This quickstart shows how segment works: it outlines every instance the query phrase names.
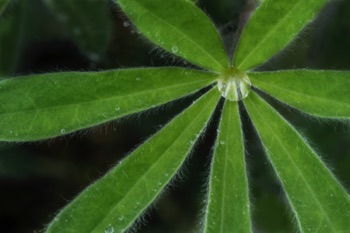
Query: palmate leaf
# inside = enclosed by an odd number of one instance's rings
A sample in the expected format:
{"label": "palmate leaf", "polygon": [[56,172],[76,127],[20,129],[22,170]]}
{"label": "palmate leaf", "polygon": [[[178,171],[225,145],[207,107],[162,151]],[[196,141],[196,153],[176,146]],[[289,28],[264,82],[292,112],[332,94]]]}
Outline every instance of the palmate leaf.
{"label": "palmate leaf", "polygon": [[215,74],[179,68],[150,68],[148,69],[135,69],[115,70],[100,72],[72,72],[37,75],[0,81],[0,140],[7,141],[26,141],[43,139],[57,136],[95,125],[156,106],[197,91],[213,82],[217,78]]}
{"label": "palmate leaf", "polygon": [[212,89],[189,108],[178,116],[159,132],[137,149],[116,167],[109,172],[101,179],[84,191],[56,217],[47,229],[47,233],[59,233],[63,232],[78,233],[84,232],[95,233],[108,232],[121,233],[131,226],[135,220],[155,199],[175,174],[183,163],[193,144],[207,124],[211,116],[220,97],[216,89]]}
{"label": "palmate leaf", "polygon": [[234,57],[235,68],[236,67],[242,70],[250,70],[265,62],[282,49],[308,24],[328,1],[329,0],[278,0],[264,0],[252,16],[243,32],[239,42]]}
{"label": "palmate leaf", "polygon": [[182,57],[196,65],[215,71],[221,71],[228,67],[228,59],[222,42],[213,24],[208,18],[192,1],[186,0],[117,0],[119,4],[130,19],[143,34],[153,42],[166,50]]}
{"label": "palmate leaf", "polygon": [[207,212],[205,223],[205,233],[221,233],[234,232],[247,233],[252,232],[250,217],[250,208],[248,192],[248,183],[245,165],[244,146],[240,119],[237,102],[226,101],[220,123],[219,132],[215,147],[214,155],[211,168]]}
{"label": "palmate leaf", "polygon": [[245,101],[245,105],[261,139],[268,157],[285,191],[288,200],[295,215],[299,227],[302,232],[328,233],[330,232],[345,233],[349,231],[350,208],[350,197],[320,159],[310,147],[291,125],[287,122],[273,109],[256,94],[252,93]]}
{"label": "palmate leaf", "polygon": [[330,71],[293,70],[290,71],[264,72],[254,73],[250,73],[249,76],[256,87],[264,91],[278,99],[309,114],[320,117],[341,118],[350,118],[350,96],[349,92],[350,88],[350,72]]}

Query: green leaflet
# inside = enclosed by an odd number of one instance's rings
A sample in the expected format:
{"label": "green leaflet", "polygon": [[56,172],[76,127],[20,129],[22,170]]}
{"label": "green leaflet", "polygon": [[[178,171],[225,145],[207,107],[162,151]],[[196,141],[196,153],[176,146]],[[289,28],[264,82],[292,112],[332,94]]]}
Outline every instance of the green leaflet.
{"label": "green leaflet", "polygon": [[219,129],[219,134],[216,142],[216,146],[212,163],[211,169],[209,190],[208,203],[205,225],[205,233],[221,233],[234,232],[247,233],[252,232],[251,227],[247,177],[245,165],[244,147],[240,119],[237,102],[226,101]]}
{"label": "green leaflet", "polygon": [[243,33],[238,44],[234,58],[235,66],[236,67],[242,70],[249,70],[262,64],[286,46],[315,16],[328,1],[326,0],[277,0],[264,0],[252,16],[243,32]]}
{"label": "green leaflet", "polygon": [[117,1],[127,15],[142,33],[152,41],[166,50],[180,56],[193,63],[202,67],[216,71],[221,71],[228,67],[228,59],[222,42],[214,26],[207,16],[190,1],[178,0],[119,0]]}
{"label": "green leaflet", "polygon": [[285,191],[301,232],[326,233],[332,232],[345,233],[349,231],[350,208],[350,198],[346,192],[312,149],[306,144],[304,140],[291,125],[287,122],[273,109],[259,97],[252,92],[249,97],[245,100],[245,105],[261,139],[269,159]]}
{"label": "green leaflet", "polygon": [[0,17],[4,11],[5,10],[7,5],[9,2],[9,0],[0,0]]}
{"label": "green leaflet", "polygon": [[121,233],[125,231],[135,220],[156,198],[181,166],[194,143],[206,125],[220,97],[218,91],[214,88],[197,101],[188,109],[171,121],[168,125],[137,149],[116,167],[110,171],[107,175],[88,188],[84,191],[56,217],[48,228],[47,233],[63,232],[78,233],[84,232],[95,233],[108,232]]}
{"label": "green leaflet", "polygon": [[252,73],[248,74],[253,84],[253,85],[266,92],[278,99],[309,114],[320,117],[341,118],[350,118],[350,96],[349,92],[350,88],[350,72],[324,71],[298,70],[293,70],[291,71],[268,72]]}
{"label": "green leaflet", "polygon": [[20,78],[16,78],[0,81],[0,140],[7,141],[25,141],[36,140],[53,137],[71,132],[98,124],[160,105],[169,101],[192,93],[208,85],[215,80],[216,74],[178,68],[151,68],[149,69],[135,69],[115,70],[100,72],[73,72],[36,75]]}
{"label": "green leaflet", "polygon": [[105,53],[109,40],[109,36],[111,23],[109,15],[109,10],[108,8],[109,4],[108,0],[43,0],[64,27],[65,33],[77,43],[78,47],[93,60],[97,60],[101,54]]}

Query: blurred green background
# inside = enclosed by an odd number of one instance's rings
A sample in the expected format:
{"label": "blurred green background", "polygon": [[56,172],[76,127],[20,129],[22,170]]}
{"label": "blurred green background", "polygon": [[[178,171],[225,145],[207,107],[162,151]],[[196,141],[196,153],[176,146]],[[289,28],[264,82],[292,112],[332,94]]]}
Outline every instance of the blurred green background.
{"label": "blurred green background", "polygon": [[[145,39],[131,24],[112,0],[12,0],[0,18],[0,77],[6,77],[37,73],[64,71],[83,71],[146,66],[191,66],[185,62],[163,51]],[[100,177],[120,159],[192,102],[193,97],[175,101],[156,110],[140,114],[62,137],[38,142],[22,143],[0,143],[0,233],[13,233],[41,232],[58,211],[91,182]],[[212,147],[218,121],[214,120],[208,129],[204,138],[196,144],[196,149],[189,158],[179,177],[174,180],[163,195],[137,225],[137,232],[186,233],[199,228],[201,223],[200,217],[203,213],[205,191]],[[333,0],[321,13],[287,48],[258,70],[267,70],[302,68],[350,70],[350,0]],[[261,149],[261,145],[248,118],[244,116],[244,131],[247,143],[247,160],[253,210],[254,228],[257,232],[276,233],[281,232],[296,232],[292,215],[288,209],[282,189],[274,177],[273,171]],[[323,158],[346,187],[350,187],[350,123],[312,118],[270,99],[271,103],[307,138],[312,146]],[[219,29],[228,49],[232,50],[232,41],[236,41],[242,26],[256,3],[252,0],[201,0],[197,3],[210,17]]]}

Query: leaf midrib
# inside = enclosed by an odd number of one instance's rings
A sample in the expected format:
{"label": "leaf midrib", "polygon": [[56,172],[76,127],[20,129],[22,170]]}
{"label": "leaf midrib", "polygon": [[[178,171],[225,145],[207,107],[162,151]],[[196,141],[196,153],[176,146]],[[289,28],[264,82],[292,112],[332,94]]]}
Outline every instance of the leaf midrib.
{"label": "leaf midrib", "polygon": [[[204,48],[195,43],[192,38],[188,37],[185,33],[178,29],[178,27],[175,27],[171,24],[159,17],[153,13],[147,8],[138,2],[136,2],[134,3],[140,6],[140,8],[141,8],[145,10],[146,13],[147,11],[149,15],[153,16],[156,20],[160,21],[166,25],[173,29],[183,36],[196,47],[207,55],[208,55],[209,58],[222,68],[224,68],[224,66],[220,63],[217,60],[212,54],[207,52]],[[168,1],[166,0],[165,0],[163,1]],[[177,55],[176,53],[175,55]]]}
{"label": "leaf midrib", "polygon": [[[223,194],[221,197],[221,210],[220,227],[220,232],[224,232],[224,219],[225,208],[226,210],[224,203],[223,205],[225,196],[226,184],[227,184],[226,180],[227,162],[228,164],[227,158],[228,150],[228,146],[225,146],[224,166],[223,171],[223,187],[222,192],[223,190]],[[228,138],[229,134],[228,130],[226,130],[226,132],[225,139],[226,139]],[[231,111],[229,111],[228,118],[231,119]],[[227,143],[226,140],[225,140],[225,143]],[[220,144],[220,141],[219,142]]]}
{"label": "leaf midrib", "polygon": [[[275,89],[282,90],[280,91],[286,92],[290,94],[294,94],[302,96],[308,99],[314,98],[315,99],[318,101],[325,103],[325,102],[329,102],[330,104],[334,104],[338,106],[343,106],[345,105],[350,107],[350,103],[347,104],[346,102],[337,101],[333,99],[331,99],[331,100],[325,97],[321,97],[316,95],[307,94],[303,92],[294,91],[289,89],[282,88],[278,85],[274,85],[266,82],[257,81],[264,84],[263,85],[271,87]],[[256,88],[260,89],[257,85]],[[269,92],[267,91],[265,92],[269,94]],[[262,89],[264,89],[263,87]]]}
{"label": "leaf midrib", "polygon": [[276,24],[275,25],[266,35],[262,40],[260,40],[253,50],[250,51],[247,56],[245,56],[244,60],[240,63],[238,67],[242,67],[246,62],[258,49],[263,43],[271,37],[271,34],[274,34],[277,29],[278,28],[279,28],[282,23],[283,23],[285,19],[289,17],[294,10],[299,4],[303,2],[304,1],[298,1],[290,10],[289,12],[282,17],[280,21]]}
{"label": "leaf midrib", "polygon": [[[4,113],[0,113],[0,117],[13,114],[29,113],[41,111],[45,111],[53,109],[56,109],[64,107],[70,107],[84,105],[94,103],[102,102],[106,102],[123,98],[126,98],[132,96],[138,96],[157,91],[157,92],[178,87],[181,87],[194,84],[201,83],[201,82],[205,83],[204,79],[199,81],[191,82],[189,82],[168,86],[160,88],[156,88],[143,91],[139,92],[136,94],[130,94],[114,97],[110,97],[102,99],[98,99],[98,98],[94,100],[86,101],[75,103],[65,104],[35,109],[31,109],[20,111],[16,111]],[[192,93],[193,92],[189,92],[188,94]],[[209,81],[210,79],[206,80]]]}
{"label": "leaf midrib", "polygon": [[[284,146],[284,142],[280,140],[280,138],[274,134],[274,130],[270,127],[270,125],[264,122],[264,126],[268,128],[270,133],[274,136],[274,139],[278,141],[282,148],[288,156],[288,158],[292,163],[298,172],[299,175],[310,192],[317,205],[322,212],[330,227],[332,228],[333,232],[338,232],[334,230],[333,224],[332,226],[332,222],[329,218],[326,212],[316,196],[315,195],[313,190],[306,180],[303,173],[296,164],[294,160],[291,157],[288,150]],[[284,122],[285,123],[296,133],[298,138],[302,140],[303,140],[295,130],[294,128],[290,126],[288,122],[286,122],[284,118],[280,117]],[[252,104],[253,107],[259,115],[263,115],[255,106],[255,104]],[[278,174],[279,174],[279,172],[276,168],[278,168],[274,165],[273,167],[275,168]],[[300,217],[297,217],[298,221],[300,221]],[[274,163],[271,159],[271,163],[274,164]],[[311,149],[306,145],[309,150]],[[313,151],[310,152],[314,155]],[[297,212],[294,213],[298,216]],[[293,205],[292,203],[289,204]]]}
{"label": "leaf midrib", "polygon": [[[203,107],[199,113],[195,115],[191,122],[186,128],[185,130],[181,131],[181,133],[176,135],[177,136],[164,151],[161,156],[159,156],[156,160],[146,171],[143,176],[138,179],[130,189],[126,193],[114,207],[110,209],[103,219],[100,222],[92,231],[93,232],[100,226],[104,220],[108,218],[106,217],[115,210],[119,205],[119,203],[123,203],[122,202],[134,188],[138,186],[142,179],[149,174],[160,160],[164,158],[165,157],[163,157],[178,140],[183,135],[190,130],[190,126],[194,124],[196,121],[207,108]],[[210,99],[210,103],[212,101],[215,96],[214,96]],[[177,118],[182,116],[182,113],[181,115],[175,118],[174,120]],[[130,225],[130,224],[125,228],[127,229]],[[149,206],[150,202],[146,205]],[[169,179],[171,179],[171,176],[169,176]],[[202,128],[200,131],[204,130]],[[139,212],[139,213],[143,211],[143,210]],[[182,161],[181,164],[183,163]]]}

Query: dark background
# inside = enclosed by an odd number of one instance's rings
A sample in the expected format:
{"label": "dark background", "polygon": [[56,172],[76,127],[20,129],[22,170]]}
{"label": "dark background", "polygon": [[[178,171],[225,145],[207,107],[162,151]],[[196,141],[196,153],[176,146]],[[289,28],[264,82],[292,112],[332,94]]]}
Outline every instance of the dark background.
{"label": "dark background", "polygon": [[[37,73],[78,70],[83,71],[146,66],[189,66],[186,62],[163,51],[148,41],[130,24],[117,6],[107,0],[96,1],[90,0],[35,0],[13,0],[0,20],[0,73],[3,77]],[[62,137],[38,142],[22,143],[0,143],[0,233],[13,233],[41,232],[60,209],[90,183],[100,177],[121,158],[152,134],[190,103],[191,99],[177,101],[170,107],[166,106],[148,114],[139,115]],[[268,70],[302,68],[350,70],[350,0],[334,0],[324,9],[316,20],[303,31],[291,45],[259,69]],[[201,223],[197,215],[204,207],[204,192],[203,187],[207,179],[210,151],[215,136],[217,121],[213,121],[206,133],[206,137],[198,143],[196,149],[187,162],[184,179],[178,179],[169,187],[166,193],[149,212],[138,232],[189,232]],[[257,232],[275,233],[280,232],[295,232],[292,215],[286,206],[282,191],[261,149],[260,143],[252,128],[250,121],[245,116],[244,123],[244,130],[247,143],[247,162],[253,210],[254,227]],[[295,110],[289,109],[272,100],[272,104],[307,137],[312,146],[323,158],[346,187],[350,187],[350,130],[348,122],[322,120],[306,116]],[[236,0],[203,0],[198,3],[216,24],[229,48],[239,33],[239,26],[254,5],[254,1]]]}

